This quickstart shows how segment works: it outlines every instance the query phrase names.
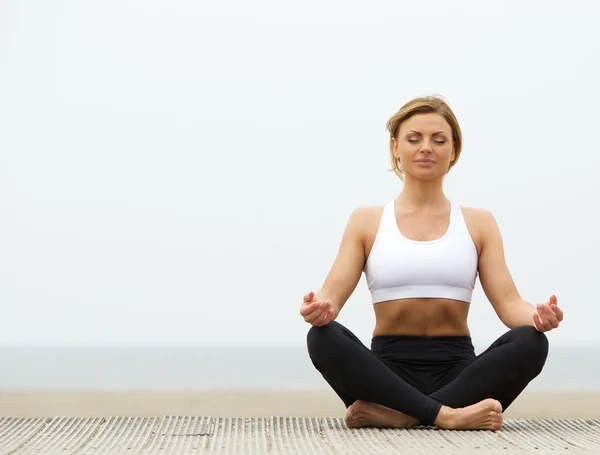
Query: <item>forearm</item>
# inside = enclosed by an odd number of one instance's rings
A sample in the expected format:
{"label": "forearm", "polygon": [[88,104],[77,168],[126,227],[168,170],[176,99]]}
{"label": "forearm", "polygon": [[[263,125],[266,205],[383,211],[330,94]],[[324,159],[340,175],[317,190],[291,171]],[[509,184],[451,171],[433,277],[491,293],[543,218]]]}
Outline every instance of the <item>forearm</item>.
{"label": "forearm", "polygon": [[534,326],[533,317],[536,312],[536,307],[520,298],[510,303],[501,318],[502,322],[510,329],[520,326]]}

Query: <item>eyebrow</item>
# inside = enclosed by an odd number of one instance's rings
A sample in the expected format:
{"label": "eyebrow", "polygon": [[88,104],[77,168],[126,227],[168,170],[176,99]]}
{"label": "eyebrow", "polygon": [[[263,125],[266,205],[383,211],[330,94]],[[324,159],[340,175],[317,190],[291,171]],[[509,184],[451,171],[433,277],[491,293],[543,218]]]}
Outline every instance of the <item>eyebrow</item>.
{"label": "eyebrow", "polygon": [[[444,131],[438,131],[438,132],[431,134],[434,135],[443,134],[447,135],[448,134]],[[412,132],[416,133],[420,135],[422,134],[418,131],[414,130],[409,130],[407,133],[407,134],[411,132]]]}

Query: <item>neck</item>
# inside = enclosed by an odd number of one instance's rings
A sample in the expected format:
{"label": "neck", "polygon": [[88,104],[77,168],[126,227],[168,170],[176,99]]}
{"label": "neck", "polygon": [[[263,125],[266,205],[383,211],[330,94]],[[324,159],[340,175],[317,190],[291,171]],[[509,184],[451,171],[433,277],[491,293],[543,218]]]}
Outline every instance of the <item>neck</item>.
{"label": "neck", "polygon": [[406,175],[403,188],[398,198],[399,202],[404,206],[408,208],[415,209],[432,208],[445,207],[448,201],[442,189],[443,179],[427,181],[419,180]]}

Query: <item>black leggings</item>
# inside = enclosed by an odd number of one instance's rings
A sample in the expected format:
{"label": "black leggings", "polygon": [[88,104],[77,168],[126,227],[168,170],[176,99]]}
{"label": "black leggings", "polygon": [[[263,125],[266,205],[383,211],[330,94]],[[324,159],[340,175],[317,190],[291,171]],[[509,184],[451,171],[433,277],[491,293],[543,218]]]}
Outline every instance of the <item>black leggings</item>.
{"label": "black leggings", "polygon": [[333,321],[323,327],[311,327],[307,336],[308,352],[314,366],[348,407],[356,400],[362,400],[386,406],[418,419],[422,425],[432,425],[442,405],[457,408],[468,406],[487,398],[497,399],[505,410],[534,377],[541,372],[548,354],[548,342],[546,336],[530,326],[517,327],[505,333],[484,352],[476,356],[469,336],[373,336],[371,351],[353,334],[338,322]]}

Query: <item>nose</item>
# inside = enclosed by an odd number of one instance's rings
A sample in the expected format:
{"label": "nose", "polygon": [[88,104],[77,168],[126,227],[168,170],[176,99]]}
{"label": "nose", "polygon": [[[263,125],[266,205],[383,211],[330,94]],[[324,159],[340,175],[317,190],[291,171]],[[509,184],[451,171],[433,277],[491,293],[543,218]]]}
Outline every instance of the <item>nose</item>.
{"label": "nose", "polygon": [[422,142],[422,146],[420,150],[420,151],[426,153],[432,153],[432,144],[430,140],[425,140]]}

